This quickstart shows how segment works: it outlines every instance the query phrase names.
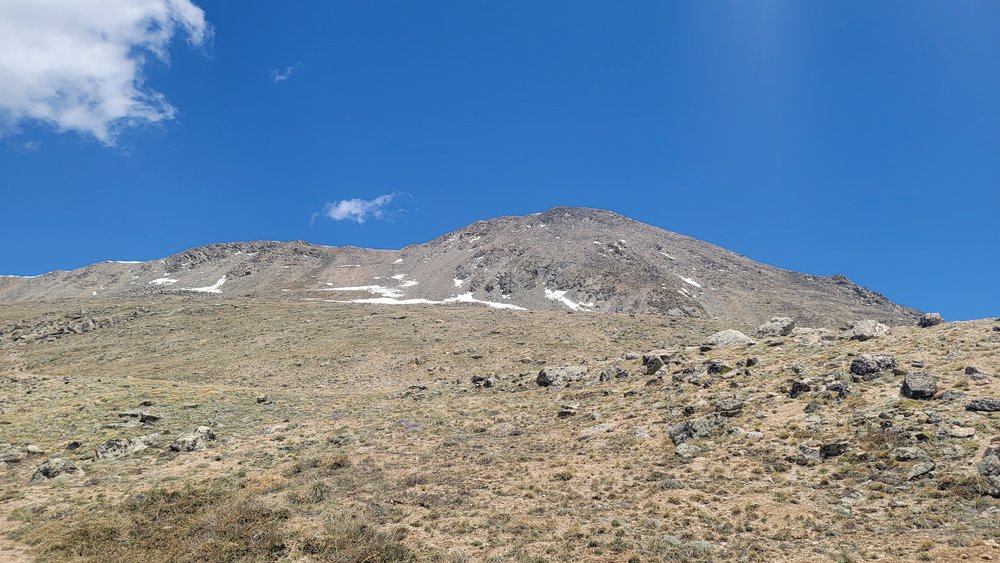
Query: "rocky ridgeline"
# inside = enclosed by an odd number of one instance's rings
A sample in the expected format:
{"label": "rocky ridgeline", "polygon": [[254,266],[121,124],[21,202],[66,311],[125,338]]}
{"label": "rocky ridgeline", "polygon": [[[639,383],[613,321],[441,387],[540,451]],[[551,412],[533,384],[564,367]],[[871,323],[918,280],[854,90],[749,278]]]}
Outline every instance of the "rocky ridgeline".
{"label": "rocky ridgeline", "polygon": [[[560,400],[554,416],[567,420],[582,416],[600,418],[597,412],[588,412],[585,389],[599,390],[604,397],[615,394],[614,384],[628,384],[622,398],[669,390],[672,397],[691,395],[704,389],[711,392],[703,398],[667,407],[667,433],[678,459],[687,463],[716,448],[734,448],[768,458],[773,465],[819,466],[834,458],[843,458],[878,483],[901,487],[911,482],[928,482],[940,489],[963,488],[976,494],[1000,496],[1000,435],[989,435],[993,413],[1000,412],[1000,398],[987,396],[966,397],[966,390],[942,387],[939,377],[925,370],[921,361],[903,367],[892,353],[856,353],[840,366],[827,364],[821,374],[801,364],[762,367],[756,351],[784,346],[821,347],[838,342],[876,342],[890,333],[889,327],[871,320],[853,323],[836,334],[830,330],[797,328],[790,318],[774,318],[759,327],[756,340],[734,329],[717,332],[698,345],[625,354],[615,363],[600,368],[582,365],[545,366],[532,378],[528,372],[510,376],[474,376],[471,381],[477,389],[523,391],[535,386],[561,395],[576,390],[573,401]],[[791,403],[801,404],[803,430],[797,431],[798,443],[759,431],[757,421],[767,415],[763,409]],[[972,382],[984,383],[995,378],[969,365],[963,373]],[[897,399],[886,402],[878,396],[885,385],[895,386]],[[583,430],[585,436],[611,430],[608,422]],[[942,324],[921,319],[918,326],[927,328]],[[649,433],[636,431],[637,438]],[[645,381],[639,389],[633,383]]]}

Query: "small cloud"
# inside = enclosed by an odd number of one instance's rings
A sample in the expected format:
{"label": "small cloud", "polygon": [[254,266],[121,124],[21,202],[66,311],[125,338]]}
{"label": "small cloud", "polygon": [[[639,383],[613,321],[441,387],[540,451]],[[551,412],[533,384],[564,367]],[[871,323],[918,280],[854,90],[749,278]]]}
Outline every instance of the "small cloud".
{"label": "small cloud", "polygon": [[270,70],[270,76],[274,82],[279,83],[288,80],[295,72],[304,66],[300,63],[293,65],[287,66],[283,69],[277,68]]}
{"label": "small cloud", "polygon": [[41,143],[37,141],[31,140],[32,141],[27,141],[17,146],[24,152],[34,152],[39,150],[41,146]]}
{"label": "small cloud", "polygon": [[385,207],[400,195],[405,195],[400,192],[389,193],[370,199],[355,198],[340,200],[325,204],[323,208],[318,214],[336,221],[348,220],[361,224],[365,223],[369,218],[379,220],[387,218],[388,211]]}

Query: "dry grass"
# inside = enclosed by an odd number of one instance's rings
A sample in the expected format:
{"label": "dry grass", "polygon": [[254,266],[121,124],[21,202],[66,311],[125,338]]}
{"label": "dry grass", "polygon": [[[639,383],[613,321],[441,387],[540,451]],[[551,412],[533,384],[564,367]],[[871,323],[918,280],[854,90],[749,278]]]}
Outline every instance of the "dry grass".
{"label": "dry grass", "polygon": [[[12,445],[34,444],[46,451],[0,471],[0,530],[20,528],[13,540],[44,561],[349,561],[436,560],[474,561],[845,560],[998,557],[994,511],[998,505],[971,473],[972,464],[1000,433],[1000,416],[965,413],[962,402],[899,400],[897,375],[854,384],[846,400],[817,393],[791,399],[784,390],[795,366],[816,382],[846,369],[853,354],[892,351],[904,367],[916,359],[940,377],[940,389],[962,389],[969,397],[1000,395],[997,380],[973,381],[962,372],[965,365],[1000,374],[1000,336],[989,323],[953,324],[926,330],[900,329],[882,340],[814,346],[786,343],[744,350],[684,351],[677,370],[719,360],[738,369],[698,384],[665,380],[648,386],[637,360],[622,360],[622,353],[696,344],[721,324],[640,316],[497,312],[471,308],[389,308],[165,299],[143,304],[148,312],[124,324],[48,342],[0,345],[0,435]],[[745,401],[744,413],[727,421],[731,432],[692,441],[702,452],[691,461],[678,458],[666,430],[678,422],[712,412],[716,400],[736,394]],[[542,365],[586,364],[593,374],[620,365],[633,376],[557,389],[539,389],[533,378]],[[164,443],[117,461],[93,459],[94,448],[104,440],[162,433]],[[24,487],[38,462],[58,453],[82,467],[85,477]],[[910,463],[895,463],[890,452],[902,445],[923,447],[938,463],[932,478],[905,481]],[[788,458],[805,442],[849,441],[846,454],[802,467]],[[173,437],[203,424],[219,435],[204,451],[176,453],[165,447]],[[0,309],[0,324],[16,318],[73,309],[73,303]],[[163,417],[150,428],[122,425],[118,412],[142,408]],[[948,436],[954,425],[977,429],[971,440]],[[494,375],[496,387],[472,386],[471,375]],[[581,405],[576,416],[556,417],[566,401]],[[750,354],[760,359],[747,376],[738,365]],[[274,404],[257,404],[258,394],[270,394]],[[810,402],[819,420],[805,417]]]}
{"label": "dry grass", "polygon": [[[338,506],[324,508],[334,515],[320,519],[319,526],[303,529],[290,524],[297,511],[273,494],[282,490],[292,494],[314,494],[315,483],[304,487],[294,483],[286,484],[278,490],[261,482],[218,479],[199,484],[188,483],[132,494],[112,506],[89,505],[20,515],[30,523],[14,536],[34,547],[42,561],[95,560],[117,563],[160,561],[192,562],[267,561],[310,559],[328,561],[409,561],[415,559],[414,553],[400,542],[404,538],[397,532],[380,532],[381,523]],[[314,503],[322,502],[325,498],[313,498]]]}

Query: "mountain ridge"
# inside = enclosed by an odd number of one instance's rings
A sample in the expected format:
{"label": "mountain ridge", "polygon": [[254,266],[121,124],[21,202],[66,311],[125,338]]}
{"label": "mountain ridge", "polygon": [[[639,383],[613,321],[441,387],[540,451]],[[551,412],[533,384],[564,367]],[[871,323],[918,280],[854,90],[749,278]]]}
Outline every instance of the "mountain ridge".
{"label": "mountain ridge", "polygon": [[591,311],[717,318],[753,324],[781,314],[812,323],[841,324],[866,317],[896,324],[908,324],[920,314],[842,276],[815,276],[761,263],[712,243],[649,225],[608,210],[559,206],[538,214],[504,216],[478,221],[419,244],[408,245],[398,250],[318,245],[304,241],[234,241],[196,246],[160,259],[138,262],[104,261],[73,270],[57,270],[33,277],[0,277],[0,301],[177,294],[213,294],[246,298],[285,298],[380,304],[441,304],[470,303],[506,309]]}

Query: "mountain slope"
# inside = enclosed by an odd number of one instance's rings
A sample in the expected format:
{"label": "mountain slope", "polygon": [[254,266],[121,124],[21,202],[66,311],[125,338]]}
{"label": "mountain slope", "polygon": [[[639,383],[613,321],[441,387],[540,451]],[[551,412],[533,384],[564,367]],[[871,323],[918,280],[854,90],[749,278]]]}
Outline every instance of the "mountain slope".
{"label": "mountain slope", "polygon": [[163,259],[137,263],[103,262],[72,271],[56,271],[33,278],[0,277],[0,301],[125,296],[172,293],[344,301],[381,304],[430,304],[475,303],[500,308],[610,312],[647,312],[675,316],[718,318],[751,325],[776,315],[791,316],[806,324],[837,324],[861,318],[873,318],[892,323],[910,323],[917,313],[840,276],[825,277],[802,274],[765,265],[711,244],[644,224],[608,211],[559,206],[545,213],[480,221],[423,244],[409,246],[398,251],[319,246],[299,241],[223,243],[194,248]]}

